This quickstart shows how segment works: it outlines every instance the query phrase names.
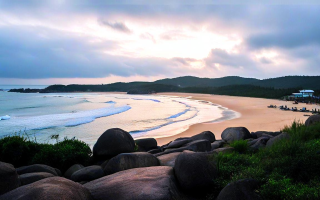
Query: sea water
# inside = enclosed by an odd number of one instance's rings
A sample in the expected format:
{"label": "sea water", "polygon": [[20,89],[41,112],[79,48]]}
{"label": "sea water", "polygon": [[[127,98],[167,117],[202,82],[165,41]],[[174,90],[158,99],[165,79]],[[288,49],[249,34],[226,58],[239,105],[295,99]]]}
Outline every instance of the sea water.
{"label": "sea water", "polygon": [[39,142],[55,142],[50,139],[52,135],[59,135],[60,140],[65,137],[70,138],[77,138],[93,146],[100,135],[106,130],[112,128],[120,128],[129,132],[134,139],[141,138],[152,137],[157,138],[171,136],[179,133],[187,129],[190,125],[205,122],[216,122],[238,117],[238,113],[210,102],[194,100],[190,98],[185,98],[160,95],[135,95],[104,93],[48,93],[44,94],[36,93],[20,93],[0,92],[0,117],[8,115],[11,118],[4,120],[0,120],[0,137],[12,134],[25,134],[35,138]]}

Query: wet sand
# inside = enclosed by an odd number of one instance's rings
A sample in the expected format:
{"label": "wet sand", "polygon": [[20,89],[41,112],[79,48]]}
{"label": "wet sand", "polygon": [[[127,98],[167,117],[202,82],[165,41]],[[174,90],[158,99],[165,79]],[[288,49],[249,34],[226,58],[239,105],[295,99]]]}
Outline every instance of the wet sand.
{"label": "wet sand", "polygon": [[296,112],[290,111],[283,111],[278,108],[266,108],[270,104],[279,106],[282,105],[287,105],[289,108],[294,107],[300,108],[305,107],[310,110],[315,108],[319,109],[320,105],[308,105],[304,103],[301,103],[297,105],[290,101],[286,102],[286,101],[259,98],[241,97],[203,94],[185,93],[160,93],[157,95],[164,95],[184,97],[188,97],[192,96],[192,99],[208,101],[238,112],[242,115],[239,118],[215,123],[201,123],[192,125],[185,131],[179,134],[173,136],[161,138],[157,138],[158,145],[162,145],[180,137],[188,137],[202,132],[203,131],[211,131],[216,135],[216,139],[220,139],[222,131],[229,127],[237,127],[242,126],[248,128],[249,132],[260,131],[279,131],[287,125],[289,125],[295,120],[305,121],[308,117],[303,115],[311,115],[311,113]]}

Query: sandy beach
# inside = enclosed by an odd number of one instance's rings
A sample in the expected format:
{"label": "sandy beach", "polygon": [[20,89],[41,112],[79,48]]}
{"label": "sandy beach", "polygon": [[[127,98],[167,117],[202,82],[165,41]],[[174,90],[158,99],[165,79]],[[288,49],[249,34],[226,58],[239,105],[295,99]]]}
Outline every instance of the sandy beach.
{"label": "sandy beach", "polygon": [[192,97],[192,99],[209,101],[235,111],[239,112],[242,115],[238,118],[226,121],[214,123],[201,123],[192,125],[185,131],[179,134],[173,136],[161,138],[157,138],[158,143],[160,146],[180,137],[188,137],[202,132],[203,131],[211,131],[216,135],[216,139],[220,139],[222,131],[229,127],[235,127],[242,126],[247,128],[250,132],[259,131],[279,131],[286,125],[290,125],[295,120],[305,121],[308,116],[303,115],[311,115],[311,113],[296,112],[288,111],[283,111],[277,108],[266,108],[270,104],[279,106],[282,105],[286,105],[289,107],[296,107],[299,109],[306,107],[310,110],[315,108],[319,109],[320,105],[308,105],[304,103],[301,103],[297,105],[290,101],[284,101],[278,100],[257,98],[216,95],[205,94],[183,93],[160,93],[157,95],[165,95],[185,97]]}

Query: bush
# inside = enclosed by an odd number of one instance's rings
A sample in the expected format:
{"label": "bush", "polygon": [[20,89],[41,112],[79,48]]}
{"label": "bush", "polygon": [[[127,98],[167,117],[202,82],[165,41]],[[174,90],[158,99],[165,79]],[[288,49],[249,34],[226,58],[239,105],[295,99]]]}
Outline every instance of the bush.
{"label": "bush", "polygon": [[62,141],[55,144],[42,144],[35,141],[31,141],[27,137],[19,135],[14,136],[8,136],[0,139],[0,160],[4,162],[10,163],[17,167],[34,164],[45,164],[59,169],[63,172],[67,169],[74,164],[81,164],[86,165],[89,161],[92,154],[90,147],[85,143],[81,141],[74,139],[68,139],[66,138]]}
{"label": "bush", "polygon": [[236,152],[241,153],[246,153],[248,149],[248,144],[246,140],[235,140],[237,141],[233,141],[230,145],[232,147],[233,147]]}

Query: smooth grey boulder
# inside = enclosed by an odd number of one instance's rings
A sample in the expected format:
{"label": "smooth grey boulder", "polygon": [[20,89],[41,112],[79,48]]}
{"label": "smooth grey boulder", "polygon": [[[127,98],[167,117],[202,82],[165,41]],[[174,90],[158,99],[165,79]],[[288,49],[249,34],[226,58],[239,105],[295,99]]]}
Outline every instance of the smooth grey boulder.
{"label": "smooth grey boulder", "polygon": [[176,152],[183,152],[184,150],[188,150],[196,152],[206,152],[211,150],[211,143],[207,140],[197,140],[186,144],[179,148],[173,149],[167,149],[163,152],[162,152],[155,154],[155,156],[159,156]]}
{"label": "smooth grey boulder", "polygon": [[94,200],[103,200],[107,199],[118,200],[156,200],[185,199],[189,199],[181,193],[178,188],[174,174],[173,168],[166,166],[154,166],[156,167],[136,168],[123,171],[107,176],[101,178],[88,183],[84,184],[84,187],[88,188]]}
{"label": "smooth grey boulder", "polygon": [[71,200],[92,200],[91,196],[88,190],[81,185],[70,180],[66,179],[62,177],[49,177],[51,178],[46,178],[27,185],[22,186],[5,194],[1,196],[1,200],[41,200],[45,199],[52,200],[60,199]]}
{"label": "smooth grey boulder", "polygon": [[85,167],[77,171],[72,174],[71,179],[72,180],[76,182],[90,181],[103,177],[104,175],[103,169],[99,166],[95,165],[97,166],[91,166]]}
{"label": "smooth grey boulder", "polygon": [[62,176],[62,174],[60,170],[56,168],[54,168],[56,172],[58,175],[58,176]]}
{"label": "smooth grey boulder", "polygon": [[218,175],[218,171],[216,167],[216,162],[209,160],[209,154],[203,153],[192,153],[182,152],[177,158],[175,162],[174,168],[177,180],[182,189],[188,192],[205,192],[211,189],[214,185],[214,181]]}
{"label": "smooth grey boulder", "polygon": [[22,185],[26,185],[43,179],[51,177],[54,177],[54,175],[50,173],[44,172],[35,172],[33,173],[28,173],[20,175],[19,177],[21,184]]}
{"label": "smooth grey boulder", "polygon": [[134,153],[122,153],[111,159],[103,170],[106,175],[112,174],[121,171],[134,168],[140,168],[154,166],[159,166],[160,164],[158,158],[151,154],[146,152],[136,152]]}
{"label": "smooth grey boulder", "polygon": [[172,153],[163,155],[156,157],[159,159],[161,167],[162,166],[169,166],[174,167],[175,161],[177,157],[182,153],[180,152],[174,152],[176,153]]}
{"label": "smooth grey boulder", "polygon": [[51,167],[47,165],[39,164],[35,164],[33,165],[32,165],[20,167],[16,169],[18,174],[20,175],[23,174],[28,173],[41,172],[45,172],[53,174],[54,176],[58,176],[58,174],[55,169],[56,168]]}
{"label": "smooth grey boulder", "polygon": [[214,149],[221,148],[225,143],[225,142],[221,140],[217,141],[216,141],[212,143],[211,144],[211,150],[216,150]]}
{"label": "smooth grey boulder", "polygon": [[139,139],[135,140],[135,143],[138,145],[139,149],[139,150],[148,151],[154,149],[158,148],[157,147],[157,141],[153,138],[145,138],[143,139]]}
{"label": "smooth grey boulder", "polygon": [[205,131],[203,132],[198,134],[191,137],[192,140],[201,140],[205,139],[209,141],[211,143],[215,141],[216,139],[215,140],[215,135],[210,131]]}
{"label": "smooth grey boulder", "polygon": [[248,142],[248,146],[253,149],[256,150],[261,149],[259,148],[263,148],[267,145],[266,144],[270,138],[271,137],[266,137],[262,136],[262,137],[257,138],[259,139],[255,139],[253,140]]}
{"label": "smooth grey boulder", "polygon": [[258,181],[257,181],[253,179],[243,179],[245,180],[241,180],[231,183],[230,183],[225,187],[222,189],[218,196],[216,200],[258,200],[262,199],[259,195],[254,192],[254,190],[259,186]]}
{"label": "smooth grey boulder", "polygon": [[169,149],[182,147],[184,145],[193,141],[193,140],[189,138],[185,138],[187,139],[176,140],[170,143],[166,148]]}
{"label": "smooth grey boulder", "polygon": [[270,147],[271,146],[275,143],[281,140],[285,139],[289,139],[290,137],[291,136],[287,133],[283,133],[275,137],[269,139],[267,143],[266,142],[266,147]]}
{"label": "smooth grey boulder", "polygon": [[218,153],[216,154],[223,153],[230,153],[234,151],[234,148],[232,147],[221,147],[223,148],[218,148],[212,151],[214,153]]}
{"label": "smooth grey boulder", "polygon": [[117,155],[121,153],[126,153],[133,152],[135,147],[135,143],[131,135],[127,132],[121,129],[117,128],[112,128],[114,129],[109,129],[102,134],[98,139],[96,143],[93,148],[93,156],[98,159],[108,159]]}
{"label": "smooth grey boulder", "polygon": [[81,169],[85,167],[84,166],[80,164],[76,164],[72,165],[64,174],[64,178],[65,177],[69,179],[71,178],[72,174]]}
{"label": "smooth grey boulder", "polygon": [[256,131],[258,132],[253,132],[251,133],[252,137],[252,138],[256,139],[260,137],[268,135],[268,136],[272,136],[273,137],[278,135],[282,133],[281,132],[277,132],[263,131]]}
{"label": "smooth grey boulder", "polygon": [[305,122],[305,125],[308,126],[309,126],[313,124],[320,123],[320,115],[312,115],[309,117],[308,118]]}
{"label": "smooth grey boulder", "polygon": [[153,149],[147,152],[149,153],[154,154],[162,152],[161,148],[156,148],[158,149]]}
{"label": "smooth grey boulder", "polygon": [[17,172],[13,165],[12,165],[8,163],[0,162],[0,195],[10,191],[18,187],[19,187],[20,183]]}
{"label": "smooth grey boulder", "polygon": [[230,143],[234,141],[240,140],[244,140],[252,137],[249,131],[244,127],[229,127],[222,132],[221,137],[225,142]]}

